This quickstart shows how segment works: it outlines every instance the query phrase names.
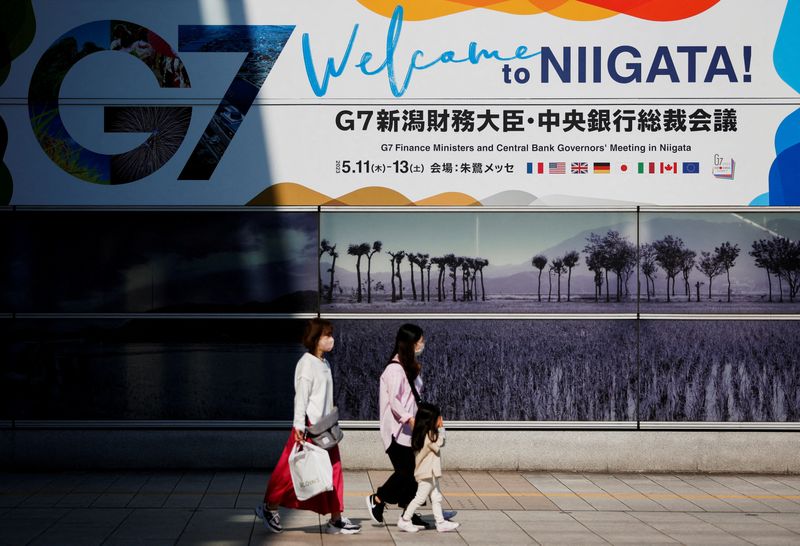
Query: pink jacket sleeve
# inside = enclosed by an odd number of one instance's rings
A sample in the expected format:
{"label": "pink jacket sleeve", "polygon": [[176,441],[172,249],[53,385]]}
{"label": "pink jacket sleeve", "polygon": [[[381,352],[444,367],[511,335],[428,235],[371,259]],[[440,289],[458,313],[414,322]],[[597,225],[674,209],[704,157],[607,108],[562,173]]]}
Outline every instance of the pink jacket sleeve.
{"label": "pink jacket sleeve", "polygon": [[408,395],[406,391],[410,389],[405,373],[401,366],[390,366],[387,370],[386,382],[389,395],[389,405],[392,412],[401,423],[405,423],[415,416],[407,410],[402,403],[403,398]]}

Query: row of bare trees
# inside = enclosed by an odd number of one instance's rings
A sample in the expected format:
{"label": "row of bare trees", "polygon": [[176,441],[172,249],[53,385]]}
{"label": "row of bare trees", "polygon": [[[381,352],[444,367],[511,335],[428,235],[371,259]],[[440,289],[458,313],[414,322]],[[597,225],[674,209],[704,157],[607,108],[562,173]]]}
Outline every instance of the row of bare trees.
{"label": "row of bare trees", "polygon": [[[438,270],[436,290],[438,302],[447,301],[446,275],[450,277],[452,301],[458,301],[458,277],[460,272],[461,288],[461,301],[473,301],[478,299],[477,279],[480,275],[480,297],[484,302],[486,298],[483,269],[490,264],[486,258],[456,256],[452,254],[434,257],[426,253],[416,253],[403,250],[387,251],[391,269],[391,302],[404,299],[404,289],[401,265],[405,261],[409,266],[412,295],[413,300],[426,301],[431,301],[431,269],[435,264]],[[349,244],[347,254],[356,258],[355,262],[357,279],[356,301],[362,303],[365,284],[367,303],[372,303],[372,284],[371,271],[372,259],[375,254],[383,251],[383,245],[380,241]],[[336,260],[339,256],[335,244],[331,244],[326,238],[320,242],[318,258],[319,280],[319,294],[325,293],[325,298],[328,303],[333,302],[334,277]],[[325,271],[331,275],[328,285],[323,285],[321,263],[323,255],[331,256],[331,266]],[[363,257],[367,260],[366,283],[362,283],[361,269]],[[415,267],[419,274],[419,293],[417,289]]]}
{"label": "row of bare trees", "polygon": [[[601,298],[604,283],[607,303],[611,298],[609,274],[613,273],[615,277],[615,299],[620,302],[623,295],[629,296],[629,279],[635,274],[637,262],[645,279],[647,301],[656,294],[655,280],[660,267],[666,277],[666,294],[668,303],[675,296],[677,279],[680,274],[685,294],[691,300],[690,274],[696,269],[708,279],[708,299],[712,298],[712,280],[724,273],[727,280],[727,301],[731,302],[731,285],[730,272],[740,254],[740,247],[727,241],[715,247],[713,251],[701,251],[699,256],[695,251],[688,249],[680,237],[668,235],[661,239],[641,245],[637,256],[637,246],[618,232],[611,230],[604,235],[591,233],[583,250],[587,268],[594,273],[595,302]],[[769,302],[773,301],[772,292],[772,277],[777,279],[780,291],[780,301],[783,301],[784,282],[788,288],[790,302],[794,300],[800,288],[800,242],[794,242],[782,237],[776,236],[771,239],[762,239],[753,242],[750,254],[755,260],[755,265],[766,270],[769,288]],[[547,301],[551,301],[552,277],[557,277],[558,294],[557,301],[561,302],[561,275],[567,274],[567,301],[571,300],[571,272],[580,260],[580,254],[572,249],[563,256],[550,260],[540,253],[532,258],[531,265],[538,270],[537,298],[541,301],[541,275],[548,265],[549,288]],[[697,281],[694,285],[696,292],[696,300],[700,301],[700,287],[704,282]]]}
{"label": "row of bare trees", "polygon": [[[642,244],[639,249],[618,231],[610,230],[604,235],[591,232],[583,249],[587,268],[594,273],[594,299],[599,302],[605,284],[605,301],[611,301],[610,274],[614,276],[615,301],[621,301],[623,296],[629,296],[629,279],[636,274],[637,262],[645,281],[647,301],[656,294],[655,280],[660,269],[665,275],[667,302],[675,295],[679,275],[685,296],[690,299],[693,285],[699,302],[701,281],[690,283],[690,275],[696,269],[708,280],[708,299],[712,298],[712,281],[724,273],[727,281],[727,302],[731,301],[731,272],[740,254],[740,247],[727,241],[709,251],[696,252],[686,247],[681,238],[670,235],[650,243]],[[432,257],[428,254],[396,250],[387,252],[391,269],[391,302],[405,299],[401,265],[408,262],[413,300],[431,301],[431,269],[436,265],[436,301],[448,301],[448,283],[452,301],[486,300],[483,270],[490,264],[486,258],[457,256],[453,254]],[[789,300],[793,302],[800,290],[800,241],[794,242],[779,236],[753,241],[749,255],[754,258],[756,267],[766,270],[769,289],[769,302],[773,301],[772,287],[774,277],[779,285],[779,302],[784,300],[784,284],[788,289]],[[554,276],[557,284],[557,301],[561,302],[561,283],[563,274],[567,276],[566,301],[571,301],[571,285],[572,271],[579,263],[581,254],[576,250],[571,250],[551,260],[542,254],[535,255],[530,263],[538,272],[537,298],[542,302],[541,275],[547,267],[549,285],[547,301],[551,301]],[[356,258],[355,262],[357,279],[356,300],[362,303],[365,286],[367,303],[372,303],[372,258],[383,250],[382,241],[349,244],[347,254]],[[329,303],[333,301],[334,275],[338,253],[335,245],[323,238],[319,248],[319,291]],[[321,261],[324,255],[331,256],[328,285],[323,284]],[[366,259],[366,283],[362,283],[362,259]],[[416,271],[419,275],[419,292],[416,280]]]}
{"label": "row of bare trees", "polygon": [[[547,302],[551,301],[552,289],[552,277],[557,275],[557,301],[561,302],[561,278],[563,274],[567,273],[567,301],[571,301],[571,278],[572,270],[578,263],[580,259],[580,254],[575,250],[567,252],[563,257],[554,258],[550,263],[548,271],[548,293]],[[538,301],[541,301],[541,278],[543,270],[548,264],[548,258],[541,254],[537,254],[532,259],[531,263],[533,267],[539,270],[537,293]]]}
{"label": "row of bare trees", "polygon": [[776,277],[779,285],[780,297],[779,301],[783,302],[783,283],[785,282],[789,290],[789,299],[793,302],[800,288],[800,241],[791,241],[782,237],[775,236],[770,239],[760,239],[752,243],[752,249],[749,253],[755,260],[756,266],[765,270],[767,274],[769,290],[769,301],[772,302],[772,276]]}
{"label": "row of bare trees", "polygon": [[[586,255],[586,267],[594,273],[594,299],[599,302],[604,282],[606,287],[606,301],[610,301],[609,273],[614,273],[616,277],[615,287],[616,301],[620,301],[623,293],[628,294],[628,280],[635,273],[637,260],[636,246],[618,232],[611,230],[604,236],[591,233],[583,250]],[[557,257],[550,260],[543,254],[537,254],[532,258],[531,265],[539,271],[538,277],[537,298],[541,302],[541,277],[545,268],[549,265],[548,272],[549,288],[547,302],[551,301],[552,283],[553,276],[557,277],[557,301],[561,302],[561,276],[567,273],[567,301],[571,301],[571,281],[572,269],[580,262],[580,252],[571,249],[561,257]]]}
{"label": "row of bare trees", "polygon": [[[642,245],[640,257],[641,269],[646,281],[646,291],[649,302],[651,295],[655,295],[655,277],[658,266],[665,272],[667,284],[666,293],[668,303],[675,294],[675,287],[677,276],[681,275],[684,288],[684,294],[691,299],[691,286],[689,279],[691,272],[695,269],[701,272],[708,280],[708,299],[712,299],[712,283],[714,278],[724,272],[726,276],[728,285],[727,292],[727,301],[730,302],[731,292],[730,270],[734,267],[740,252],[738,245],[725,242],[714,248],[714,252],[702,251],[699,260],[696,252],[687,248],[681,238],[668,235],[662,239]],[[700,298],[699,289],[703,283],[698,280],[695,284],[697,302]]]}

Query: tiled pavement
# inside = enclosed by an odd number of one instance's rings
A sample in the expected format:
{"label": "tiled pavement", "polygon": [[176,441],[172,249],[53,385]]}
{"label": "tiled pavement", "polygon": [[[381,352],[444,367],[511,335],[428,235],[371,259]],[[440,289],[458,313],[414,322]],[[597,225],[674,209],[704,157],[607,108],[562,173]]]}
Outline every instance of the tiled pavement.
{"label": "tiled pavement", "polygon": [[[341,543],[390,544],[644,544],[667,543],[698,544],[800,544],[800,476],[714,475],[585,474],[475,471],[447,472],[442,484],[447,506],[458,510],[459,532],[443,534],[427,530],[414,535],[398,532],[394,524],[400,512],[387,510],[388,526],[372,526],[362,498],[386,478],[388,471],[349,471],[345,473],[347,516],[363,525],[362,534],[351,536],[324,535],[325,518],[309,512],[281,510],[285,531],[280,535],[268,534],[251,510],[261,499],[269,473],[255,472],[128,472],[28,474],[0,472],[0,544],[105,545],[230,544],[328,544]],[[424,518],[432,520],[429,510],[423,510]]]}

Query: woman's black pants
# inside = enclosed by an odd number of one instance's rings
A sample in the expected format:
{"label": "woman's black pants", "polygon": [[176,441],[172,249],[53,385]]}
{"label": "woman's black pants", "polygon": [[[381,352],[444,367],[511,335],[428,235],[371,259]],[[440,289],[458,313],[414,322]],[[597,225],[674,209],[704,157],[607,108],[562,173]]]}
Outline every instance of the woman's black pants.
{"label": "woman's black pants", "polygon": [[386,452],[391,460],[394,472],[381,487],[377,489],[376,494],[382,502],[393,504],[405,508],[416,495],[417,483],[414,477],[415,463],[415,457],[412,448],[398,444],[393,440]]}

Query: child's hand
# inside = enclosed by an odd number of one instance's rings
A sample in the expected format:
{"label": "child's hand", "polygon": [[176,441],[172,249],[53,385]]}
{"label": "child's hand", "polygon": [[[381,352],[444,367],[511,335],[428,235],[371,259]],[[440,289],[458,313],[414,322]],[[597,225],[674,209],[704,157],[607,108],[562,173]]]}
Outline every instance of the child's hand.
{"label": "child's hand", "polygon": [[440,415],[437,422],[437,428],[442,428],[443,426],[443,419]]}

